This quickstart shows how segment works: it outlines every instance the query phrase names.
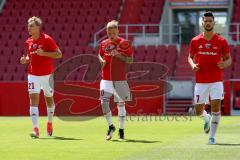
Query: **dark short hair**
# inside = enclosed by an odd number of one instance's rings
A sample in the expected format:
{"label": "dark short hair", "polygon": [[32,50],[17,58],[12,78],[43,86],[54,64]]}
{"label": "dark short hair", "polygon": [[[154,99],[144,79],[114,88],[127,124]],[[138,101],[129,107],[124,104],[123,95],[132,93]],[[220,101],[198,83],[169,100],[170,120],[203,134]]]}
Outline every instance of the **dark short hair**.
{"label": "dark short hair", "polygon": [[202,19],[204,20],[205,17],[212,17],[214,21],[214,16],[212,12],[210,11],[206,11],[203,16]]}

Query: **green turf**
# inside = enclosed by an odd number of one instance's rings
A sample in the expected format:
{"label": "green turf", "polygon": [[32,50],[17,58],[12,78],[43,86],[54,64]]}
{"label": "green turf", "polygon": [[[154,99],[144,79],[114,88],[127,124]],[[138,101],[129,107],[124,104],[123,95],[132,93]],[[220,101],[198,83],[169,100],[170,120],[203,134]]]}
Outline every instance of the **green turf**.
{"label": "green turf", "polygon": [[[240,159],[240,126],[239,117],[222,117],[221,124],[217,136],[217,145],[211,146],[207,145],[208,135],[203,133],[203,123],[201,119],[196,117],[186,119],[182,118],[173,121],[159,120],[156,121],[154,116],[150,122],[150,117],[132,117],[126,123],[126,142],[117,142],[117,132],[115,132],[113,141],[105,141],[106,125],[105,119],[101,117],[87,121],[68,122],[60,120],[56,118],[54,122],[54,137],[50,138],[45,135],[45,128],[46,118],[40,118],[40,139],[30,139],[29,134],[31,130],[31,120],[27,117],[0,117],[0,160],[38,160],[51,159],[55,160],[86,159],[100,160],[117,159],[133,159],[140,160],[144,159],[148,160],[153,159],[176,160],[211,160]],[[113,120],[117,125],[117,117]]]}

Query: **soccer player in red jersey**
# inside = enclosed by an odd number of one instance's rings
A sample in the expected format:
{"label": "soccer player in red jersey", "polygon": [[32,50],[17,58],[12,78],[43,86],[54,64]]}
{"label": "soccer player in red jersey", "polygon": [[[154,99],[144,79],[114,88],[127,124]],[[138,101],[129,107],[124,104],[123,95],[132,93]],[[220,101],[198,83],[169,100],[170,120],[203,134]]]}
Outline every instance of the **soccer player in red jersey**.
{"label": "soccer player in red jersey", "polygon": [[28,64],[28,89],[30,101],[30,115],[32,120],[33,126],[33,132],[29,135],[34,138],[39,138],[38,117],[39,113],[38,109],[39,101],[39,96],[41,89],[43,90],[47,107],[48,118],[47,127],[47,134],[51,137],[53,130],[52,125],[52,121],[54,113],[55,107],[53,96],[54,92],[53,75],[54,67],[53,63],[53,59],[57,59],[62,57],[62,54],[59,48],[54,41],[49,35],[45,34],[41,31],[42,22],[40,18],[36,17],[32,17],[28,19],[28,30],[30,37],[26,40],[25,44],[25,48],[28,55],[23,55],[20,59],[20,64]]}
{"label": "soccer player in red jersey", "polygon": [[[195,73],[196,81],[194,97],[195,107],[197,115],[201,115],[205,123],[204,125],[204,129],[207,134],[210,131],[209,144],[215,144],[215,136],[216,130],[219,124],[220,118],[221,101],[224,97],[223,84],[223,69],[228,67],[232,64],[232,59],[229,51],[229,47],[227,41],[216,33],[215,34],[213,30],[215,23],[213,13],[209,11],[204,13],[204,15],[202,18],[202,24],[205,31],[192,39],[190,45],[188,61],[192,69]],[[210,114],[209,116],[203,108],[205,103],[210,96],[211,111],[212,113],[212,120]],[[211,122],[211,128],[210,125],[210,120]]]}
{"label": "soccer player in red jersey", "polygon": [[106,140],[110,140],[112,137],[114,130],[115,132],[115,127],[112,122],[112,115],[111,110],[109,106],[110,97],[114,94],[114,100],[117,104],[118,111],[119,125],[119,140],[124,140],[124,123],[126,115],[125,101],[131,101],[131,95],[130,90],[128,84],[126,80],[126,70],[127,64],[133,62],[133,53],[132,48],[130,42],[118,36],[119,31],[118,28],[118,22],[114,20],[107,23],[107,31],[108,39],[104,40],[100,43],[99,53],[98,56],[103,68],[102,69],[102,79],[100,83],[100,95],[102,110],[108,123],[109,128],[107,132]]}

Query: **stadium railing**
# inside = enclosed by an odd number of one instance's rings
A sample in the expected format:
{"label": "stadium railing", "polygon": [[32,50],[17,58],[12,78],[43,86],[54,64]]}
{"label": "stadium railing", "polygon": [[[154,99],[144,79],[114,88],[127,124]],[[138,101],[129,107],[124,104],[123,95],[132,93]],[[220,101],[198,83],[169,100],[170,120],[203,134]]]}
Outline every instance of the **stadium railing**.
{"label": "stadium railing", "polygon": [[229,25],[228,40],[232,38],[233,42],[232,44],[240,44],[240,23],[230,23]]}
{"label": "stadium railing", "polygon": [[[182,35],[182,29],[181,25],[177,24],[170,25],[168,24],[120,24],[119,26],[120,32],[120,36],[133,40],[134,38],[134,43],[132,44],[136,46],[139,45],[151,45],[170,44],[182,44],[181,33]],[[227,23],[229,24],[221,25],[216,25],[221,32],[215,31],[218,33],[223,36],[227,39],[229,43],[235,45],[240,44],[240,23]],[[102,40],[107,38],[106,31],[106,26],[98,31],[94,34],[94,39],[93,46],[96,47]]]}
{"label": "stadium railing", "polygon": [[[127,39],[132,39],[133,37],[137,38],[141,38],[146,44],[146,39],[149,40],[148,37],[156,39],[154,41],[155,45],[164,44],[181,44],[181,26],[177,24],[170,25],[168,24],[120,24],[119,27],[120,32],[120,36],[124,37]],[[104,39],[107,38],[106,31],[106,27],[104,27],[94,34],[94,44],[95,48],[98,44],[100,42]],[[136,43],[132,45],[142,45],[144,44],[140,44]]]}

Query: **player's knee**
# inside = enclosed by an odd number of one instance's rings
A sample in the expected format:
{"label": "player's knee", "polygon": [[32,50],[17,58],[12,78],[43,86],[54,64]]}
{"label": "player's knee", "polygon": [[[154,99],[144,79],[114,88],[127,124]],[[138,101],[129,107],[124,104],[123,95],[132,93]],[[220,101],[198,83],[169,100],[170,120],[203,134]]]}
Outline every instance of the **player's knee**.
{"label": "player's knee", "polygon": [[203,108],[204,104],[199,104],[195,105],[195,107],[196,115],[199,116],[202,114],[203,110]]}
{"label": "player's knee", "polygon": [[221,107],[221,100],[212,100],[211,103],[211,111],[214,112],[219,112]]}
{"label": "player's knee", "polygon": [[54,106],[54,101],[53,97],[46,97],[45,95],[45,101],[47,106],[49,107]]}
{"label": "player's knee", "polygon": [[30,105],[33,106],[38,106],[39,102],[39,94],[31,94],[29,95],[30,101]]}
{"label": "player's knee", "polygon": [[109,105],[109,100],[110,102],[109,98],[102,98],[101,101],[101,105],[103,114],[106,114],[111,111]]}
{"label": "player's knee", "polygon": [[117,105],[119,107],[125,107],[125,102],[118,102]]}
{"label": "player's knee", "polygon": [[105,103],[109,103],[110,99],[111,98],[106,97],[102,97],[101,100],[101,104]]}
{"label": "player's knee", "polygon": [[38,102],[30,101],[30,106],[38,106],[40,104]]}
{"label": "player's knee", "polygon": [[125,103],[124,102],[120,102],[117,104],[118,108],[118,116],[120,116],[125,117],[126,115]]}
{"label": "player's knee", "polygon": [[212,106],[211,110],[212,112],[216,112],[216,113],[220,111],[220,107],[218,106],[213,106],[215,107]]}

